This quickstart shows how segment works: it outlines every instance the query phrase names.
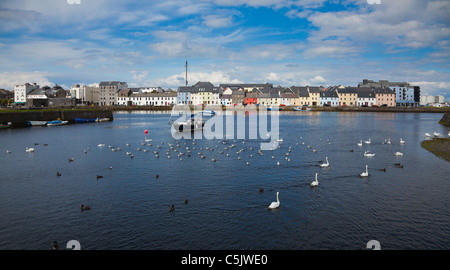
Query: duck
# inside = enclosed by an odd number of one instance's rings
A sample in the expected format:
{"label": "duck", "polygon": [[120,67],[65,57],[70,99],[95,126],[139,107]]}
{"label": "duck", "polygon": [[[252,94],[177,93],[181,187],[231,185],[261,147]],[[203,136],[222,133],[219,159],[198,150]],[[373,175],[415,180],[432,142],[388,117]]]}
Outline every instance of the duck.
{"label": "duck", "polygon": [[379,169],[379,171],[381,171],[386,172],[386,168],[382,168],[384,169]]}
{"label": "duck", "polygon": [[369,176],[368,171],[368,165],[366,165],[366,171],[360,174],[360,177],[368,177]]}
{"label": "duck", "polygon": [[52,244],[52,250],[59,250],[59,246],[57,242],[58,241],[53,241]]}
{"label": "duck", "polygon": [[317,187],[319,184],[317,177],[318,177],[318,173],[316,173],[315,176],[315,180],[312,182],[311,182],[310,186],[313,187]]}
{"label": "duck", "polygon": [[169,210],[169,212],[173,212],[175,209],[174,205],[172,204]]}
{"label": "duck", "polygon": [[329,164],[328,157],[326,157],[326,163],[321,164],[320,167],[324,168],[325,167],[329,167]]}
{"label": "duck", "polygon": [[57,177],[61,176],[61,173],[57,172],[56,176],[57,174]]}
{"label": "duck", "polygon": [[13,153],[9,150],[6,150],[7,155],[8,154]]}
{"label": "duck", "polygon": [[188,199],[186,198],[184,203],[187,204],[188,204]]}
{"label": "duck", "polygon": [[74,160],[74,158],[69,158],[68,160],[69,162],[73,162]]}
{"label": "duck", "polygon": [[81,204],[81,209],[82,211],[86,210],[90,210],[91,209],[90,206],[85,205]]}
{"label": "duck", "polygon": [[276,202],[272,202],[268,207],[268,209],[275,209],[279,207],[280,205],[279,196],[279,192],[276,193],[277,200]]}
{"label": "duck", "polygon": [[103,176],[101,175],[96,175],[97,180],[98,179],[103,178]]}
{"label": "duck", "polygon": [[157,180],[159,177],[158,173],[155,177]]}
{"label": "duck", "polygon": [[259,191],[260,193],[264,192],[264,188],[260,188]]}

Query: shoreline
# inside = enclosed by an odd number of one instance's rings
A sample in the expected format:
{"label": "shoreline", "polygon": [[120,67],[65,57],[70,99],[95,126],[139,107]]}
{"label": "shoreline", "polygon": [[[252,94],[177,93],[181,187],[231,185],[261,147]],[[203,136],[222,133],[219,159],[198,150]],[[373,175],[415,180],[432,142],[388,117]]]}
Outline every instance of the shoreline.
{"label": "shoreline", "polygon": [[[340,106],[338,107],[307,107],[312,112],[386,112],[393,113],[391,112],[408,113],[450,113],[450,107],[444,107],[440,108],[436,107],[360,107]],[[6,108],[0,109],[0,114],[7,113],[41,112],[75,111],[149,111],[171,111],[174,106],[95,106],[93,107],[83,106],[71,108],[55,108],[33,109],[12,109]],[[219,106],[224,110],[230,109],[231,110],[246,110],[248,106],[239,106],[233,107]],[[294,106],[280,106],[280,111],[284,112],[288,111],[293,112]],[[192,112],[196,106],[189,105]],[[212,110],[219,105],[211,105]],[[297,111],[301,113],[307,111]],[[201,108],[205,109],[205,105]],[[256,108],[258,110],[257,105]]]}
{"label": "shoreline", "polygon": [[450,162],[450,138],[433,138],[432,140],[428,140],[422,141],[421,146],[428,151],[432,153],[436,156]]}

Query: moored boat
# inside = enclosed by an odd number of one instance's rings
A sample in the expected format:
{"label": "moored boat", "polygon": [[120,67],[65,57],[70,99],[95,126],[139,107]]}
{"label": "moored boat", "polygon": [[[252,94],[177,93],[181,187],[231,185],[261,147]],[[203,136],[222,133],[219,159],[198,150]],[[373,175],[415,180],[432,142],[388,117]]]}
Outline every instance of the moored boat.
{"label": "moored boat", "polygon": [[110,121],[110,118],[98,118],[94,121],[97,122],[103,122]]}
{"label": "moored boat", "polygon": [[45,126],[47,125],[47,121],[27,121],[27,126]]}
{"label": "moored boat", "polygon": [[11,128],[12,127],[12,123],[10,122],[6,123],[1,123],[0,125],[0,129],[2,129]]}
{"label": "moored boat", "polygon": [[47,122],[47,126],[56,126],[68,124],[68,121],[56,120],[52,121]]}
{"label": "moored boat", "polygon": [[96,118],[91,119],[83,118],[74,118],[75,123],[81,123],[92,122],[96,122]]}
{"label": "moored boat", "polygon": [[270,106],[272,107],[267,107],[267,110],[270,111],[281,111],[281,108],[277,107],[274,107]]}
{"label": "moored boat", "polygon": [[214,116],[216,114],[215,111],[211,110],[205,110],[200,113],[204,116]]}

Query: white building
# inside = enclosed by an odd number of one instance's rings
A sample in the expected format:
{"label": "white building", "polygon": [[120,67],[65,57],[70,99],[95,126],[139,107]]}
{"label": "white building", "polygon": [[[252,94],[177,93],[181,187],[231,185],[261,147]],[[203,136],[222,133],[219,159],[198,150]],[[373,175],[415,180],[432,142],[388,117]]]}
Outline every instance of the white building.
{"label": "white building", "polygon": [[443,96],[421,96],[420,99],[420,105],[425,106],[431,104],[444,104],[445,102],[445,97]]}
{"label": "white building", "polygon": [[164,92],[160,93],[153,93],[131,94],[128,96],[123,95],[118,97],[117,104],[120,105],[143,106],[171,106],[177,104],[177,93],[173,92],[167,93]]}
{"label": "white building", "polygon": [[27,95],[33,90],[40,87],[40,86],[35,83],[31,84],[27,83],[23,85],[15,85],[14,90],[14,102],[17,104],[24,104],[26,103]]}

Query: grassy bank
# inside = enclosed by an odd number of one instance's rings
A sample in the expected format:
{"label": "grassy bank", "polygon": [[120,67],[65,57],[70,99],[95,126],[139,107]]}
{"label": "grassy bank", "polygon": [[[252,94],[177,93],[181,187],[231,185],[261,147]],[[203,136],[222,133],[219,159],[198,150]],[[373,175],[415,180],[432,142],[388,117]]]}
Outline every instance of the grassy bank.
{"label": "grassy bank", "polygon": [[421,143],[421,146],[425,149],[429,151],[437,156],[446,160],[450,162],[450,138],[434,138],[431,140],[426,140]]}

